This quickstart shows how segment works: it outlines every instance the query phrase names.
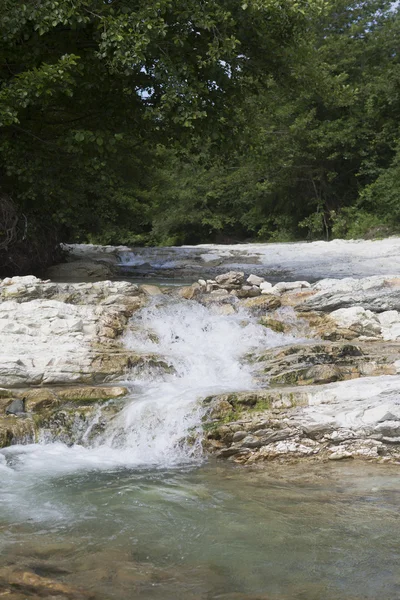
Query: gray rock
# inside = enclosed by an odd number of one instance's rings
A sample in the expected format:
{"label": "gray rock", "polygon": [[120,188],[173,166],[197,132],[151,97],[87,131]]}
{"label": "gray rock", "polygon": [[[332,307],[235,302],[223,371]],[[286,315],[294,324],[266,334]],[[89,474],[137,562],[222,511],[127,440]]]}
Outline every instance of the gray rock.
{"label": "gray rock", "polygon": [[246,431],[239,431],[235,432],[232,439],[233,443],[238,442],[244,439],[248,435]]}
{"label": "gray rock", "polygon": [[326,279],[319,282],[313,288],[317,293],[311,297],[307,298],[304,302],[300,304],[302,310],[331,311],[346,308],[353,307],[357,305],[362,307],[363,309],[378,313],[393,310],[400,310],[400,279],[396,277],[391,277],[373,276],[363,279],[356,279],[348,278],[341,280]]}
{"label": "gray rock", "polygon": [[261,295],[261,291],[259,287],[255,286],[244,286],[240,289],[231,291],[231,294],[239,298],[251,298],[256,297]]}
{"label": "gray rock", "polygon": [[226,288],[232,288],[232,286],[241,286],[244,282],[244,273],[242,272],[231,271],[224,274],[219,275],[215,278],[216,283]]}
{"label": "gray rock", "polygon": [[25,407],[25,398],[21,398],[23,399],[14,399],[11,403],[6,409],[6,414],[11,415],[17,415],[22,414],[26,412]]}

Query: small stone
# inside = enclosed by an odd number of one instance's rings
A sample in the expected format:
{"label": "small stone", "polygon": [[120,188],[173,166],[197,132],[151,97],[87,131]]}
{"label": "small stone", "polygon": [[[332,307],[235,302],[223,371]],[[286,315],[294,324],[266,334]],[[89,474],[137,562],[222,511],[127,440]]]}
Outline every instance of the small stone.
{"label": "small stone", "polygon": [[353,455],[349,452],[334,452],[327,458],[330,460],[340,460],[353,458]]}
{"label": "small stone", "polygon": [[301,288],[310,288],[311,286],[309,282],[305,281],[297,281],[293,282],[282,282],[278,283],[274,286],[273,290],[279,293],[283,293],[287,291],[295,290]]}
{"label": "small stone", "polygon": [[162,290],[157,286],[148,284],[144,284],[139,287],[139,289],[146,295],[151,297],[163,294]]}
{"label": "small stone", "polygon": [[6,414],[11,415],[17,415],[25,413],[25,397],[21,399],[14,399],[11,403],[6,409]]}
{"label": "small stone", "polygon": [[232,439],[233,443],[238,442],[242,440],[247,437],[247,432],[245,431],[238,431],[236,432],[235,432]]}
{"label": "small stone", "polygon": [[256,275],[252,274],[245,280],[251,285],[259,286],[260,288],[261,284],[265,283],[265,279]]}
{"label": "small stone", "polygon": [[179,290],[178,294],[183,298],[189,300],[193,299],[201,293],[201,287],[199,283],[194,283],[193,285],[184,287]]}
{"label": "small stone", "polygon": [[266,281],[264,281],[259,286],[263,294],[264,293],[273,293],[273,288],[272,284]]}
{"label": "small stone", "polygon": [[230,272],[216,276],[215,282],[225,287],[235,286],[239,286],[243,284],[244,280],[244,273],[242,272],[230,271]]}
{"label": "small stone", "polygon": [[279,298],[275,295],[270,294],[247,299],[243,303],[244,306],[249,309],[254,313],[257,314],[259,313],[264,314],[265,311],[270,310],[274,310],[280,307],[281,303]]}

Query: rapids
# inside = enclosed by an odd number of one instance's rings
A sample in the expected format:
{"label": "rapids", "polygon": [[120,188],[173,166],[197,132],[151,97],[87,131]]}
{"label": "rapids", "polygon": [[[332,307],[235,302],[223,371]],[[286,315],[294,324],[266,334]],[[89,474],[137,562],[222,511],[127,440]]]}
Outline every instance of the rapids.
{"label": "rapids", "polygon": [[[136,351],[153,354],[165,359],[169,367],[167,371],[150,369],[131,370],[124,383],[131,391],[127,404],[109,424],[105,433],[90,444],[69,446],[59,443],[47,443],[25,446],[13,446],[0,452],[3,460],[4,479],[12,472],[12,478],[37,472],[50,475],[85,469],[105,470],[116,467],[167,467],[188,462],[197,462],[202,459],[201,438],[202,399],[209,395],[230,391],[241,391],[256,387],[251,365],[242,358],[253,350],[294,342],[294,336],[276,333],[264,327],[243,310],[231,315],[223,315],[216,306],[206,307],[196,302],[180,301],[169,297],[154,301],[150,306],[136,313],[125,336],[125,347]],[[190,434],[191,444],[185,441]]]}

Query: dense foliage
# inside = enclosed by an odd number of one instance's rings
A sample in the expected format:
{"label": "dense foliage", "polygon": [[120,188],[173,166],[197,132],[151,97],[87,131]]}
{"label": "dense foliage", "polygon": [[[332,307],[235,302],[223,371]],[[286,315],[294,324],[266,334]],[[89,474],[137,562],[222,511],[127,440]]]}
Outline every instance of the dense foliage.
{"label": "dense foliage", "polygon": [[0,63],[0,267],[2,273],[30,272],[57,259],[57,241],[95,241],[111,243],[160,244],[250,239],[277,240],[384,233],[400,228],[400,66],[399,62],[400,20],[396,4],[382,0],[351,1],[289,0],[2,0]]}

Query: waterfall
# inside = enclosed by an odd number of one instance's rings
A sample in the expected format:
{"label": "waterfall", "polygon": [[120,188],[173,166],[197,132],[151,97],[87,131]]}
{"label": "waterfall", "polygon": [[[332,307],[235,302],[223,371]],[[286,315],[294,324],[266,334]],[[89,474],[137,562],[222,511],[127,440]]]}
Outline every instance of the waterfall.
{"label": "waterfall", "polygon": [[[201,420],[203,413],[202,399],[211,394],[252,389],[256,388],[251,365],[243,358],[251,351],[293,342],[294,337],[273,332],[261,325],[243,309],[224,315],[224,306],[213,304],[205,307],[197,302],[157,296],[151,304],[134,315],[124,341],[127,348],[136,352],[151,353],[167,361],[171,368],[168,372],[151,369],[135,369],[126,375],[126,384],[131,390],[127,404],[109,424],[102,436],[87,446],[77,445],[70,447],[60,443],[11,447],[3,451],[16,468],[44,471],[69,472],[79,469],[105,469],[118,467],[168,466],[201,459]],[[188,437],[193,438],[191,443],[186,442]]]}
{"label": "waterfall", "polygon": [[223,315],[196,302],[169,300],[162,303],[156,301],[152,306],[141,311],[132,321],[133,329],[126,336],[125,342],[128,348],[136,351],[156,353],[167,359],[173,368],[173,373],[164,376],[133,372],[130,382],[137,390],[131,403],[122,411],[111,425],[105,443],[112,447],[129,449],[139,462],[156,464],[180,462],[198,456],[200,451],[199,443],[193,447],[181,443],[190,432],[198,430],[203,412],[201,399],[209,395],[229,391],[239,391],[254,387],[250,364],[243,361],[243,355],[258,347],[281,344],[283,336],[275,333],[256,323],[245,312]]}

